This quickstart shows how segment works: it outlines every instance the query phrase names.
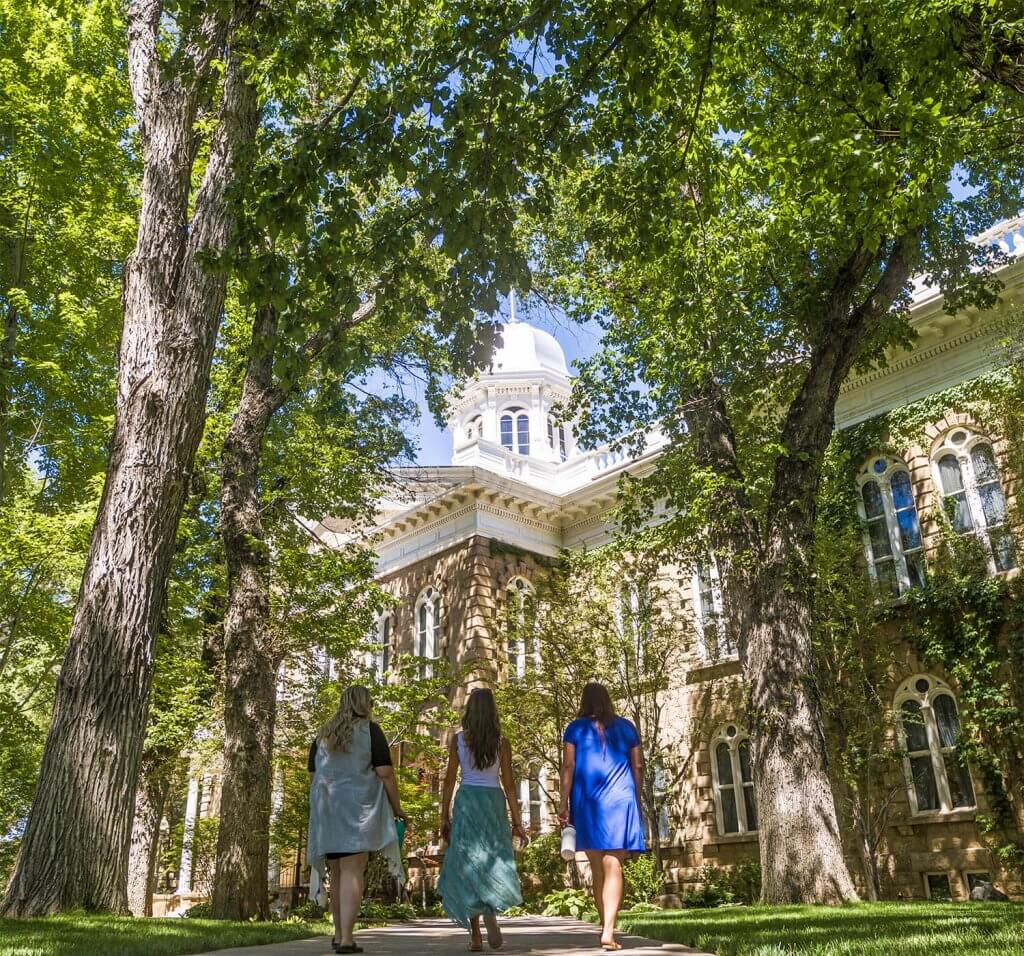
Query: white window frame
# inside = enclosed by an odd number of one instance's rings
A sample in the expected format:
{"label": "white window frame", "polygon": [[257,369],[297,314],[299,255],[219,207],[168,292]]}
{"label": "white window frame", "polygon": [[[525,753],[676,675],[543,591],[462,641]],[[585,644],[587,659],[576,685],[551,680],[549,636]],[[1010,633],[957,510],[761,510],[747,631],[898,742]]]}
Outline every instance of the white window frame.
{"label": "white window frame", "polygon": [[[433,677],[433,661],[438,659],[440,643],[441,609],[440,595],[437,588],[432,585],[422,591],[414,606],[414,647],[416,656],[426,659],[423,669],[424,677]],[[421,618],[421,609],[426,609],[425,617]]]}
{"label": "white window frame", "polygon": [[[756,807],[756,793],[753,782],[753,757],[751,753],[751,781],[743,781],[739,749],[741,743],[750,739],[748,734],[736,723],[730,723],[723,726],[710,742],[710,753],[713,787],[713,793],[718,831],[719,836],[737,836],[747,834],[756,834],[759,829],[749,827],[747,817],[745,800],[743,790],[749,787],[754,794]],[[727,833],[725,829],[723,807],[721,795],[723,789],[732,789],[735,795],[737,813],[738,831]],[[733,783],[722,785],[719,776],[717,752],[719,745],[724,743],[729,748]]]}
{"label": "white window frame", "polygon": [[[710,662],[719,662],[738,658],[738,648],[731,644],[724,614],[723,599],[717,561],[712,555],[702,564],[694,565],[691,582],[694,616],[699,638],[699,648],[701,659]],[[702,595],[704,590],[702,586],[702,567],[706,568],[710,577],[711,606],[706,608]],[[713,619],[716,623],[715,628],[717,633],[714,645],[710,641],[707,629],[708,622]]]}
{"label": "white window frame", "polygon": [[381,614],[377,620],[374,630],[369,639],[372,648],[365,656],[364,665],[371,679],[375,682],[386,683],[391,657],[391,640],[393,632],[393,619],[390,611]]}
{"label": "white window frame", "polygon": [[[538,668],[540,664],[539,636],[534,625],[532,636],[528,633],[527,626],[528,622],[525,603],[527,599],[535,599],[534,589],[530,581],[521,575],[515,575],[506,583],[505,594],[507,617],[506,647],[510,679],[522,678],[526,675],[529,662]],[[516,632],[519,639],[513,646],[511,627],[513,602],[516,609]]]}
{"label": "white window frame", "polygon": [[643,611],[651,609],[651,593],[648,584],[627,577],[622,583],[616,608],[620,633],[625,647],[626,638],[630,639],[633,659],[632,663],[638,673],[643,670],[645,642],[650,638],[650,622],[642,618]]}
{"label": "white window frame", "polygon": [[[904,773],[912,816],[931,816],[974,811],[977,806],[977,789],[969,763],[966,768],[971,785],[974,802],[968,806],[954,807],[946,771],[945,756],[955,748],[943,747],[933,707],[934,700],[940,696],[952,697],[959,718],[961,711],[959,701],[948,683],[930,674],[918,673],[904,681],[897,692],[894,702],[899,747],[903,754]],[[916,701],[920,706],[928,745],[928,749],[940,805],[938,809],[919,809],[911,762],[911,757],[922,757],[926,751],[907,752],[907,734],[903,723],[902,708],[907,701]],[[918,681],[928,681],[927,690],[919,690]]]}
{"label": "white window frame", "polygon": [[[862,539],[870,576],[875,583],[880,585],[877,566],[887,560],[892,561],[899,594],[904,594],[914,586],[911,579],[908,559],[920,559],[922,578],[926,572],[924,565],[924,543],[914,485],[909,469],[903,460],[882,454],[876,454],[864,465],[857,479],[857,510],[863,525]],[[913,506],[921,542],[918,548],[904,551],[891,483],[894,475],[899,472],[906,474],[910,484]],[[868,527],[870,521],[884,520],[890,547],[890,558],[875,559]],[[864,505],[863,488],[873,481],[879,488],[883,505],[883,517],[869,519]],[[875,471],[876,463],[886,464],[882,471]]]}
{"label": "white window frame", "polygon": [[946,878],[950,892],[949,902],[954,901],[953,886],[953,880],[949,871],[927,871],[922,873],[922,877],[923,887],[926,899],[932,900],[931,886],[928,878],[933,876]]}
{"label": "white window frame", "polygon": [[[520,817],[523,827],[529,831],[533,830],[538,833],[548,833],[551,829],[547,803],[547,768],[534,766],[525,770],[525,775],[520,778],[517,787],[520,805]],[[533,806],[537,806],[537,823],[534,827]]]}
{"label": "white window frame", "polygon": [[[931,465],[934,484],[940,503],[948,496],[944,492],[939,461],[951,453],[958,459],[967,505],[974,528],[960,533],[975,535],[982,543],[986,552],[990,574],[1006,573],[1020,566],[1020,560],[1010,520],[1008,499],[1002,478],[994,441],[986,435],[978,432],[967,426],[958,426],[948,430],[934,445],[931,456]],[[972,457],[973,449],[979,445],[987,445],[991,453],[996,472],[996,478],[1007,509],[1007,521],[991,528],[987,525]],[[1001,572],[996,566],[990,531],[1002,528],[1009,534],[1014,545],[1014,566]],[[962,433],[964,439],[955,441]]]}
{"label": "white window frame", "polygon": [[464,429],[465,442],[469,443],[481,438],[483,430],[483,419],[481,413],[477,412],[471,415],[465,424]]}
{"label": "white window frame", "polygon": [[547,419],[547,434],[548,446],[556,455],[561,462],[566,462],[568,455],[568,441],[566,425],[557,421],[554,415],[548,414]]}
{"label": "white window frame", "polygon": [[[532,442],[532,438],[529,412],[525,407],[518,405],[513,405],[501,411],[499,415],[499,442],[505,450],[514,453],[524,456],[529,456]],[[502,424],[507,418],[510,422],[511,428],[511,446],[504,443]],[[525,447],[521,438],[525,431],[526,439]]]}

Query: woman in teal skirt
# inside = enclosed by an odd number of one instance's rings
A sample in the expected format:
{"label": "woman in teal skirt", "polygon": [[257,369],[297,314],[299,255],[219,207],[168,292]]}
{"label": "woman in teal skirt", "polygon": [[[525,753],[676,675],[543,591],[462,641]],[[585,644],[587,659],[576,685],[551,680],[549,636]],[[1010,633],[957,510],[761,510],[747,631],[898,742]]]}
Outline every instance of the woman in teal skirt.
{"label": "woman in teal skirt", "polygon": [[[512,755],[509,743],[502,735],[493,692],[483,688],[472,690],[462,720],[462,730],[452,737],[442,799],[440,834],[448,843],[438,886],[445,910],[453,921],[471,932],[469,951],[483,950],[480,922],[482,917],[491,949],[497,949],[503,944],[497,914],[523,902],[512,842],[513,833],[525,843],[529,840],[520,820],[520,810],[512,769]],[[453,792],[461,768],[461,781],[452,814],[450,810]],[[513,822],[510,829],[509,812]]]}

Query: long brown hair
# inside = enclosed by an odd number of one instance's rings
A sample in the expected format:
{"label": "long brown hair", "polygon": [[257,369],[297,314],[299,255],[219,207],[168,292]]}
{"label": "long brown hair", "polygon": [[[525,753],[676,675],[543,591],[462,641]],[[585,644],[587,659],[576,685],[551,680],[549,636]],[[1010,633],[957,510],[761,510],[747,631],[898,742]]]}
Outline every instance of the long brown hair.
{"label": "long brown hair", "polygon": [[608,692],[603,684],[596,682],[590,682],[584,687],[578,714],[579,718],[588,717],[600,724],[602,728],[606,728],[617,718],[612,701]]}
{"label": "long brown hair", "polygon": [[462,719],[465,741],[472,753],[475,767],[479,770],[484,770],[494,765],[498,758],[502,736],[499,716],[492,691],[486,688],[477,688],[471,691]]}
{"label": "long brown hair", "polygon": [[338,710],[320,731],[318,736],[332,752],[347,752],[351,744],[355,724],[361,720],[367,720],[371,717],[372,711],[370,692],[365,686],[353,685],[345,690]]}

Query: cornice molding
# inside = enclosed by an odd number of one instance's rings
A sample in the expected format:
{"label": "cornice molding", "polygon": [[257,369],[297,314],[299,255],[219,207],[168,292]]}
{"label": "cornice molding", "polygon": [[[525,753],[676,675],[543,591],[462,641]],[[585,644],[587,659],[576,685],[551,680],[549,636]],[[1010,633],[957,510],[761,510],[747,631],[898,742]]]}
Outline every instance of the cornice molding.
{"label": "cornice molding", "polygon": [[897,361],[890,361],[884,366],[847,380],[840,389],[840,394],[848,394],[862,387],[876,383],[982,338],[993,338],[1009,327],[1009,322],[1004,316],[994,320],[974,327],[926,348],[914,351]]}

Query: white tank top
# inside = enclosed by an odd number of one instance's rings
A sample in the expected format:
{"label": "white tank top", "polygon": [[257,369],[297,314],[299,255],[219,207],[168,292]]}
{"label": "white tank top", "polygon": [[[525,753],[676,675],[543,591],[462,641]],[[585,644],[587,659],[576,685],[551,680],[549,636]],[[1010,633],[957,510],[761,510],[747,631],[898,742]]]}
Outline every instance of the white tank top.
{"label": "white tank top", "polygon": [[499,776],[500,758],[496,759],[493,765],[482,770],[475,767],[473,753],[465,741],[463,732],[459,732],[456,737],[458,754],[461,768],[463,785],[493,788],[500,788]]}

